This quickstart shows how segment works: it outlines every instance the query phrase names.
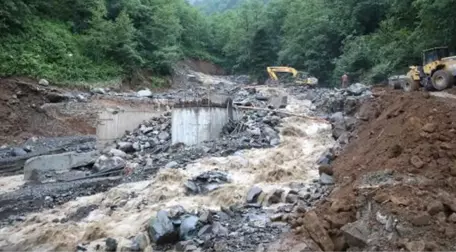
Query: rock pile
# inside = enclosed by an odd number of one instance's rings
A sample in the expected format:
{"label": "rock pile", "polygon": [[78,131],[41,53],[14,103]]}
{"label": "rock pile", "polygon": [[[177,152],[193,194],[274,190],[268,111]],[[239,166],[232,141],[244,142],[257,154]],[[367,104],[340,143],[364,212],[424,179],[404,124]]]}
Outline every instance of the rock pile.
{"label": "rock pile", "polygon": [[288,91],[289,93],[298,94],[298,98],[302,100],[310,100],[316,107],[319,114],[330,114],[338,112],[342,112],[347,115],[354,115],[362,102],[371,97],[372,93],[367,86],[359,83],[355,83],[346,89],[327,89],[323,88],[315,89],[309,89],[308,87],[298,86],[290,87]]}
{"label": "rock pile", "polygon": [[146,121],[136,129],[128,133],[117,142],[115,146],[109,147],[103,151],[103,155],[96,163],[96,167],[97,171],[108,169],[111,164],[125,164],[123,168],[127,169],[129,173],[133,173],[141,178],[151,172],[143,172],[163,168],[177,168],[185,166],[190,161],[207,156],[225,156],[230,155],[239,150],[257,148],[267,148],[281,144],[278,130],[282,117],[271,111],[246,111],[242,117],[237,121],[231,121],[225,125],[219,138],[214,140],[205,142],[197,146],[186,146],[182,144],[171,145],[171,114],[167,113],[159,117]]}
{"label": "rock pile", "polygon": [[219,188],[222,184],[231,182],[230,181],[227,174],[223,172],[219,171],[209,171],[203,173],[192,179],[187,181],[185,184],[188,193],[193,194],[207,193],[215,190]]}

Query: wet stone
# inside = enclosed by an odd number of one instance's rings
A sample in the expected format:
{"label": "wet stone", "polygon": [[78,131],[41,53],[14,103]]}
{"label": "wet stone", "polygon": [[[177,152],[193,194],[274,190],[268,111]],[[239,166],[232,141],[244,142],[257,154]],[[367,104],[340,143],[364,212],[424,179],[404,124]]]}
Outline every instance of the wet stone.
{"label": "wet stone", "polygon": [[334,184],[334,180],[332,176],[328,175],[329,174],[322,173],[320,176],[320,183],[323,185],[332,185]]}
{"label": "wet stone", "polygon": [[257,202],[257,200],[260,194],[262,193],[262,189],[258,187],[254,186],[249,191],[247,195],[247,202],[249,203],[253,203]]}
{"label": "wet stone", "polygon": [[195,216],[190,216],[186,218],[182,221],[182,223],[179,228],[180,238],[183,240],[188,240],[192,238],[194,236],[196,236],[197,229],[197,225],[199,220],[199,218]]}
{"label": "wet stone", "polygon": [[168,217],[167,212],[162,210],[158,212],[156,218],[152,219],[150,222],[148,230],[150,239],[154,242],[158,244],[173,243],[179,240],[179,235],[176,231],[172,222]]}
{"label": "wet stone", "polygon": [[109,252],[113,252],[117,250],[117,248],[118,244],[116,239],[111,238],[107,238],[105,242],[106,244],[106,251]]}

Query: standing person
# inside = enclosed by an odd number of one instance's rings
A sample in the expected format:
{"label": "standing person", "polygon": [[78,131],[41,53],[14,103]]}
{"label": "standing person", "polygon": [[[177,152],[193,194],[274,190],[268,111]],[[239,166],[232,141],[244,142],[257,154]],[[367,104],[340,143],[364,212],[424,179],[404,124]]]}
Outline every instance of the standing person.
{"label": "standing person", "polygon": [[348,77],[347,73],[343,73],[345,74],[341,77],[341,86],[342,88],[346,88],[348,85]]}

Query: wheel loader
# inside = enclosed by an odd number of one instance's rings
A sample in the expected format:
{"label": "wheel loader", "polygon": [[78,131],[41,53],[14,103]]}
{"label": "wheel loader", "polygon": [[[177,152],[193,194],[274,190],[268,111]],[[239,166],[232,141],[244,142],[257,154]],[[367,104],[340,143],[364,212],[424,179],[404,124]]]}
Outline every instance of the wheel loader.
{"label": "wheel loader", "polygon": [[280,80],[279,79],[276,73],[291,73],[294,80],[294,83],[300,85],[307,85],[314,86],[318,84],[318,79],[314,77],[307,77],[307,75],[302,72],[297,71],[295,68],[282,66],[275,66],[273,67],[267,67],[267,71],[271,80],[276,81]]}
{"label": "wheel loader", "polygon": [[440,91],[452,87],[455,82],[456,72],[456,56],[449,56],[449,51],[448,47],[437,47],[423,51],[423,66],[410,66],[410,70],[407,74],[405,79],[402,83],[402,88],[408,92],[417,90],[422,87],[429,91]]}

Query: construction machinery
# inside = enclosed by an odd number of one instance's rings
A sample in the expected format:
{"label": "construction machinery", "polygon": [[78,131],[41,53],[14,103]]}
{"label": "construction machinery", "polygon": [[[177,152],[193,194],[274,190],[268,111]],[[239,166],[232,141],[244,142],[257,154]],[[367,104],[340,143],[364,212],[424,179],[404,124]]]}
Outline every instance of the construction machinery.
{"label": "construction machinery", "polygon": [[267,67],[267,71],[271,79],[275,81],[278,81],[279,79],[276,73],[291,73],[295,84],[304,85],[308,85],[313,86],[318,84],[318,79],[314,77],[310,77],[305,74],[302,72],[296,70],[295,68],[282,66],[276,66],[272,67]]}
{"label": "construction machinery", "polygon": [[403,89],[408,92],[418,90],[421,86],[430,91],[433,90],[440,91],[452,87],[455,81],[456,73],[456,56],[449,56],[449,51],[448,47],[437,47],[423,51],[423,66],[410,66],[410,69],[405,79],[402,84]]}

